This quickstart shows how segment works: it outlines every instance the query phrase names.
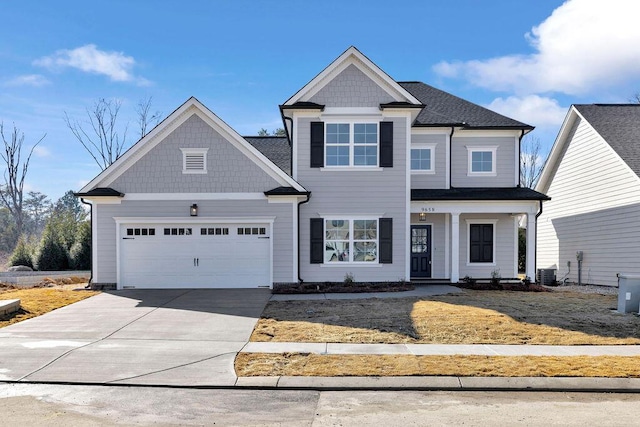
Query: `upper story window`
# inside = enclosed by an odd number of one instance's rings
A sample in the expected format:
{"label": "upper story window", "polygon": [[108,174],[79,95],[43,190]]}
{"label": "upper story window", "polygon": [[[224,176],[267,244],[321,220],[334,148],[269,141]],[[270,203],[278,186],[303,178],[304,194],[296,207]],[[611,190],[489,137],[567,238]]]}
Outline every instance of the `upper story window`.
{"label": "upper story window", "polygon": [[411,160],[410,158],[411,170],[414,173],[435,173],[435,145],[431,145],[419,144],[421,145],[416,145],[411,148]]}
{"label": "upper story window", "polygon": [[183,174],[207,174],[207,154],[208,148],[181,148],[183,156]]}
{"label": "upper story window", "polygon": [[475,175],[496,176],[496,158],[497,146],[491,147],[467,147],[468,151],[468,175],[471,176]]}
{"label": "upper story window", "polygon": [[325,151],[326,155],[325,166],[378,166],[378,123],[327,123],[325,135]]}

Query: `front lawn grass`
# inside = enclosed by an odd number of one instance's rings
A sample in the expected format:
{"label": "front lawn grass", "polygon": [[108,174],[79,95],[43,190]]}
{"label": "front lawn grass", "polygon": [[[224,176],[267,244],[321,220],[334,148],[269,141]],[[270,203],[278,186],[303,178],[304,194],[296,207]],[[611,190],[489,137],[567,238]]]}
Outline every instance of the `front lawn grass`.
{"label": "front lawn grass", "polygon": [[[268,304],[251,337],[251,341],[275,342],[385,343],[543,345],[640,345],[640,318],[633,314],[616,313],[617,300],[615,295],[586,294],[566,292],[547,292],[541,293],[467,290],[463,293],[420,299],[414,298],[272,302]],[[472,356],[463,355],[441,356],[387,355],[327,355],[300,353],[271,354],[257,353],[239,353],[235,363],[237,376],[398,376],[431,375],[439,376],[564,377],[640,377],[640,357],[604,356]]]}
{"label": "front lawn grass", "polygon": [[97,294],[100,292],[84,290],[73,290],[77,285],[69,285],[65,286],[58,286],[38,288],[10,289],[0,290],[0,300],[21,299],[21,307],[18,312],[10,314],[4,316],[0,316],[0,328],[38,316]]}
{"label": "front lawn grass", "polygon": [[511,377],[599,377],[636,378],[640,377],[640,357],[606,356],[564,356],[560,357],[544,356],[467,356],[463,355],[445,356],[379,355],[328,355],[292,353],[278,354],[252,353],[239,353],[235,362],[237,376],[442,376]]}
{"label": "front lawn grass", "polygon": [[615,311],[617,304],[616,295],[583,294],[566,292],[547,292],[541,293],[467,290],[463,293],[431,297],[427,299],[406,298],[388,299],[303,301],[269,302],[251,337],[251,341],[270,342],[394,343],[457,344],[525,344],[548,345],[611,345],[640,344],[640,318],[632,314],[620,314]]}

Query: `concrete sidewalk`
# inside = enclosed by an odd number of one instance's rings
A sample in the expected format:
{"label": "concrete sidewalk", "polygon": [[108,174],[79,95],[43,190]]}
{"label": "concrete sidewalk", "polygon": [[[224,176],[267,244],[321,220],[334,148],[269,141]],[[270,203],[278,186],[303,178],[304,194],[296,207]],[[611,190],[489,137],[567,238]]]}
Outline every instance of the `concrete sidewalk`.
{"label": "concrete sidewalk", "polygon": [[640,345],[615,345],[592,346],[586,345],[572,346],[532,345],[463,345],[429,344],[362,344],[328,343],[267,342],[248,342],[240,352],[251,353],[276,353],[295,352],[334,355],[340,354],[345,355],[426,355],[430,356],[445,355],[520,356],[640,356]]}

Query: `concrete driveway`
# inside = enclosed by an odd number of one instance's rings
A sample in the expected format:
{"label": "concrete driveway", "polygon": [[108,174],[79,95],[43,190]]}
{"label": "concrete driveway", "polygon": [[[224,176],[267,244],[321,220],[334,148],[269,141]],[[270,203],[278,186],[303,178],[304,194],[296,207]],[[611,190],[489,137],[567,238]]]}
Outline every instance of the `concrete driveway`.
{"label": "concrete driveway", "polygon": [[269,289],[207,289],[203,290],[127,290],[101,294],[36,318],[0,329],[0,381],[60,382],[98,384],[208,385],[231,386],[237,382],[233,365],[235,356],[244,346],[271,295]]}

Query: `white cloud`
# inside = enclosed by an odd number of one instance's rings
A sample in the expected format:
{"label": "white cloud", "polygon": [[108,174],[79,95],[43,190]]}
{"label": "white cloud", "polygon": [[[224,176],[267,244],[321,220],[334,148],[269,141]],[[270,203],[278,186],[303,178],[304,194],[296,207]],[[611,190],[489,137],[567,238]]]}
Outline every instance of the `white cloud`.
{"label": "white cloud", "polygon": [[95,44],[89,44],[73,49],[65,49],[56,51],[53,55],[47,56],[34,61],[34,65],[41,66],[53,70],[70,67],[89,73],[104,75],[108,77],[113,81],[124,82],[149,82],[144,79],[134,76],[132,70],[136,63],[133,57],[127,56],[121,52],[110,52],[99,50]]}
{"label": "white cloud", "polygon": [[47,148],[43,146],[39,145],[33,148],[33,154],[37,157],[43,158],[50,157],[51,155],[51,151]]}
{"label": "white cloud", "polygon": [[51,82],[43,76],[38,74],[31,74],[29,75],[24,75],[18,76],[5,82],[4,86],[12,87],[13,86],[29,86],[38,87],[45,86]]}
{"label": "white cloud", "polygon": [[534,93],[557,92],[575,95],[588,93],[601,86],[613,86],[640,78],[640,26],[637,22],[637,17],[640,12],[640,3],[636,0],[569,0],[553,11],[548,18],[525,35],[535,52],[527,55],[511,55],[487,59],[462,62],[442,62],[434,66],[434,71],[444,77],[463,77],[478,86],[494,90],[513,91],[521,95]]}
{"label": "white cloud", "polygon": [[569,108],[560,106],[557,100],[551,98],[534,95],[530,95],[523,97],[512,96],[505,98],[497,98],[485,107],[502,114],[534,126],[540,130],[549,129],[557,129],[562,123]]}

